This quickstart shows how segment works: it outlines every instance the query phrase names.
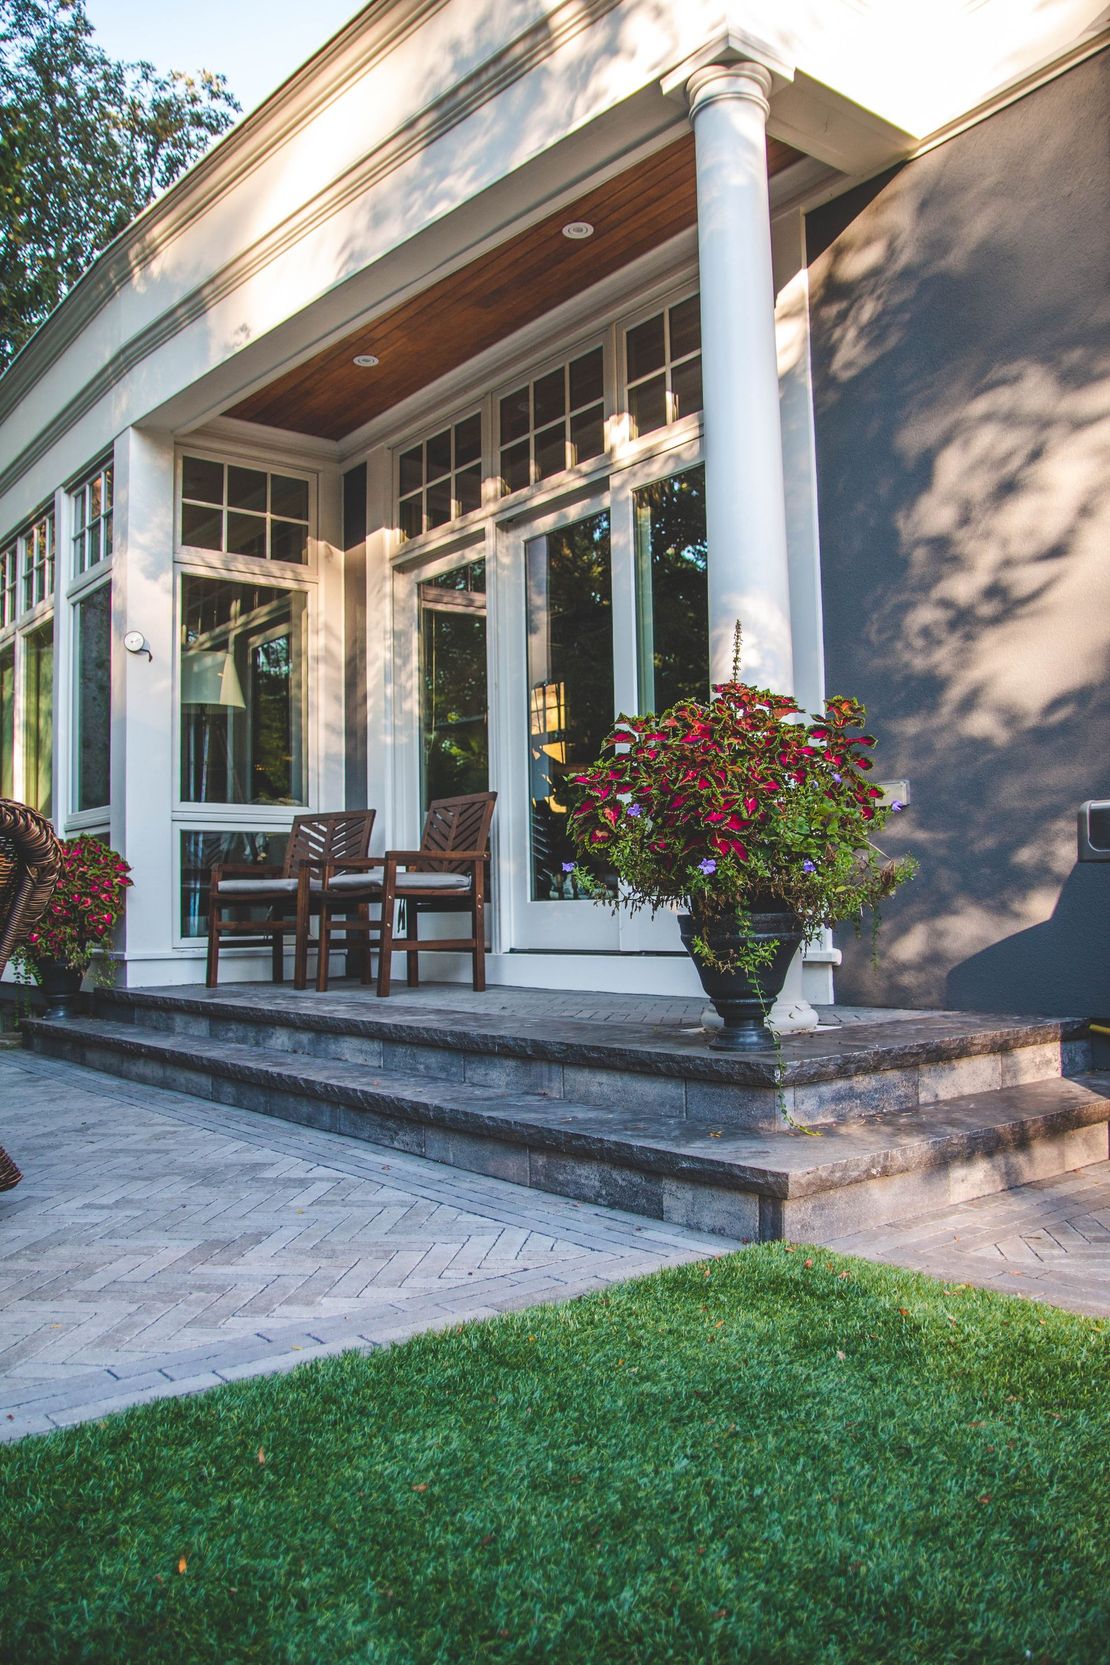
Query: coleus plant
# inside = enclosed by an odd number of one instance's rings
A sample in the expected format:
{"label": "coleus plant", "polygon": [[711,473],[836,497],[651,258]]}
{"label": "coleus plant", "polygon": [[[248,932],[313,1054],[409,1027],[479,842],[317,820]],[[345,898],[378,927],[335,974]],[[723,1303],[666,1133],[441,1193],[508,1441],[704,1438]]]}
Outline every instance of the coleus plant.
{"label": "coleus plant", "polygon": [[42,916],[12,957],[15,967],[34,982],[40,982],[43,963],[55,962],[84,974],[96,950],[110,948],[112,932],[123,910],[125,891],[132,883],[129,864],[105,843],[92,836],[84,835],[60,841],[61,856],[58,882]]}
{"label": "coleus plant", "polygon": [[874,846],[873,837],[902,804],[884,802],[881,790],[870,782],[874,737],[861,731],[866,711],[854,698],[829,697],[822,714],[806,716],[793,698],[739,682],[737,660],[733,680],[716,686],[709,704],[686,699],[660,715],[620,716],[596,764],[571,777],[579,795],[569,817],[570,835],[586,868],[609,867],[621,880],[621,900],[633,910],[682,903],[701,921],[778,906],[794,911],[809,936],[823,925],[859,916],[887,896],[916,870],[912,857],[890,860]]}

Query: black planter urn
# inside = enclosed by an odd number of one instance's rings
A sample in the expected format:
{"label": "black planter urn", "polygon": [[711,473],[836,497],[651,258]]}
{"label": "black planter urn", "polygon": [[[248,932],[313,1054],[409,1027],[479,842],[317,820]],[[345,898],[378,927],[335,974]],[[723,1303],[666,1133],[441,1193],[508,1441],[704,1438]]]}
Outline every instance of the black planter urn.
{"label": "black planter urn", "polygon": [[50,960],[39,960],[38,965],[39,980],[46,1002],[45,1015],[50,1018],[70,1018],[78,1013],[80,1002],[80,992],[84,974],[82,970],[71,968],[62,961]]}
{"label": "black planter urn", "polygon": [[[709,1042],[711,1049],[738,1052],[769,1047],[773,1042],[764,1020],[783,986],[792,957],[804,938],[804,930],[797,916],[775,899],[756,900],[747,918],[740,922],[734,914],[696,917],[685,913],[677,917],[682,940],[693,960],[706,994],[724,1024]],[[776,945],[771,958],[750,973],[734,963],[737,955],[748,945],[772,942]],[[724,970],[703,964],[692,946],[695,936],[703,938]]]}

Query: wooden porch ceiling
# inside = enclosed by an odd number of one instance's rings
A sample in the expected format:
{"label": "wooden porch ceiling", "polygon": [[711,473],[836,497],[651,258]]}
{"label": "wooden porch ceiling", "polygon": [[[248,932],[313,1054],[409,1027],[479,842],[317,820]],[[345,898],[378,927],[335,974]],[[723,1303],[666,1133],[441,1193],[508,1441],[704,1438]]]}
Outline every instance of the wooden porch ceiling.
{"label": "wooden porch ceiling", "polygon": [[[334,440],[340,439],[483,350],[693,225],[696,218],[693,138],[690,133],[345,337],[241,402],[227,413],[236,418]],[[799,153],[783,143],[768,140],[769,175],[773,175],[799,158]],[[596,227],[592,238],[578,243],[561,236],[562,226],[583,219]],[[354,366],[354,355],[372,353],[381,361],[373,370]]]}

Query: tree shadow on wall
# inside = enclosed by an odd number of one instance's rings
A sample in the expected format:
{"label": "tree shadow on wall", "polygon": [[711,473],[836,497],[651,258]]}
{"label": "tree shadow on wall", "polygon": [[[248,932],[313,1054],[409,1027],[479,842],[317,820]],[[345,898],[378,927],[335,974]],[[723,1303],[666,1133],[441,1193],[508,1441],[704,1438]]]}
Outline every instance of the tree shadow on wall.
{"label": "tree shadow on wall", "polygon": [[1088,862],[1076,864],[1064,885],[1050,919],[988,945],[953,968],[947,978],[948,1004],[955,1008],[1110,1018],[1110,864]]}

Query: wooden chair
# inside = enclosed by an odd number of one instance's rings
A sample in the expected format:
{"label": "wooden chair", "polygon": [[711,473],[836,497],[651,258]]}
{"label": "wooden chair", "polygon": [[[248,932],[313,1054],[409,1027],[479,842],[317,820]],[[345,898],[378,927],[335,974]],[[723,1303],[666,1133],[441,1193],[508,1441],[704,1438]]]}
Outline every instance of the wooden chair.
{"label": "wooden chair", "polygon": [[[349,862],[366,858],[376,813],[373,809],[298,816],[293,822],[282,867],[218,864],[211,869],[208,918],[207,987],[217,987],[220,943],[227,936],[271,937],[272,941],[272,974],[274,982],[282,982],[284,972],[284,938],[291,933],[295,941],[294,988],[306,988],[311,916],[318,910],[324,872],[337,873]],[[267,905],[270,914],[264,919],[230,919],[225,910],[259,904]],[[369,951],[363,969],[365,982],[369,982]]]}
{"label": "wooden chair", "polygon": [[[379,955],[377,993],[380,998],[390,994],[392,953],[396,948],[406,952],[409,987],[419,984],[419,950],[471,953],[473,989],[480,992],[485,989],[485,871],[496,793],[489,792],[433,801],[429,804],[419,850],[388,850],[383,857],[350,864],[342,875],[326,871],[319,906],[318,990],[326,990],[333,921],[338,914],[344,917],[346,935],[365,933],[368,942],[376,937]],[[470,934],[464,938],[419,940],[418,923],[420,905],[442,904],[445,900],[465,899],[469,904]],[[397,904],[403,908],[403,935],[396,935]],[[375,903],[380,907],[379,919],[371,919],[368,908]]]}
{"label": "wooden chair", "polygon": [[[50,822],[43,816],[22,803],[0,798],[0,973],[4,969],[10,956],[22,943],[47,906],[56,884],[61,860],[60,846]],[[17,1164],[0,1146],[0,1192],[14,1188],[22,1177]]]}

